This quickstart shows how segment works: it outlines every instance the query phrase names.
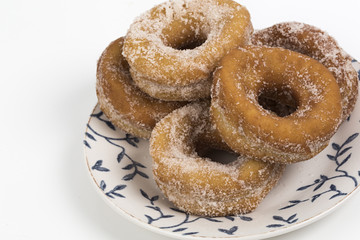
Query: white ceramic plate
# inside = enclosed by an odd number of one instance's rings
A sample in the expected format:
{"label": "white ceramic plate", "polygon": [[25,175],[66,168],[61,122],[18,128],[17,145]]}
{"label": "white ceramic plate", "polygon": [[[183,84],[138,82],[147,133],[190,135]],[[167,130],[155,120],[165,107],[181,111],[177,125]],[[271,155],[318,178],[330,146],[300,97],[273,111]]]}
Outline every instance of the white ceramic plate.
{"label": "white ceramic plate", "polygon": [[[92,182],[104,200],[120,214],[140,225],[154,231],[174,238],[191,239],[258,239],[271,237],[300,228],[324,216],[339,206],[359,189],[360,179],[360,150],[359,146],[360,140],[360,101],[358,101],[354,113],[341,126],[326,149],[313,159],[300,163],[289,165],[279,183],[269,194],[255,211],[247,215],[212,218],[194,216],[186,214],[176,209],[170,202],[166,200],[158,189],[152,177],[151,160],[148,150],[148,141],[134,137],[114,127],[107,119],[97,106],[91,115],[87,127],[84,140],[86,161]],[[360,64],[354,60],[353,64],[359,73]]]}

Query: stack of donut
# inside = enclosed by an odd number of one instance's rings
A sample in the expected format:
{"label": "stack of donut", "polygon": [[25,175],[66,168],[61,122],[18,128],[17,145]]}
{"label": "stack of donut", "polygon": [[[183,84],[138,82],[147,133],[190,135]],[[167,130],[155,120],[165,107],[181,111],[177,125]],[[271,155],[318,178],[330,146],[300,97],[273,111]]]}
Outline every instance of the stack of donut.
{"label": "stack of donut", "polygon": [[[98,62],[96,88],[100,107],[107,117],[119,128],[138,137],[150,139],[150,153],[152,157],[154,178],[161,191],[178,208],[191,214],[210,216],[221,216],[243,214],[253,211],[279,180],[287,164],[308,160],[323,150],[340,125],[353,110],[358,94],[358,76],[351,64],[351,59],[328,34],[310,25],[294,22],[277,24],[269,28],[253,32],[249,13],[245,7],[231,0],[173,0],[154,7],[137,18],[130,27],[126,36],[113,41],[104,51]],[[237,154],[237,160],[226,164],[217,159],[211,159],[204,153],[212,148]]]}

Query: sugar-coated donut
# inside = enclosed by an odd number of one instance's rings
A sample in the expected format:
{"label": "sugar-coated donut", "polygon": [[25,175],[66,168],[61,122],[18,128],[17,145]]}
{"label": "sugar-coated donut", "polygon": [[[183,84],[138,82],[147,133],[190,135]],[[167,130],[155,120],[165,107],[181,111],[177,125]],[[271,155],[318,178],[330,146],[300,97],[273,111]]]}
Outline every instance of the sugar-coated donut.
{"label": "sugar-coated donut", "polygon": [[[211,111],[212,119],[222,137],[231,149],[241,154],[246,154],[265,161],[287,163],[302,161],[311,158],[327,146],[330,138],[335,132],[340,124],[342,115],[340,90],[332,73],[323,65],[314,59],[302,54],[281,48],[247,46],[246,48],[233,50],[220,61],[219,68],[215,71],[212,92],[212,102]],[[281,117],[269,110],[264,109],[258,102],[261,95],[279,96],[284,95],[291,96],[296,102],[295,111],[289,115]]]}
{"label": "sugar-coated donut", "polygon": [[210,75],[219,60],[231,49],[248,43],[253,29],[250,20],[250,16],[245,7],[231,0],[173,0],[158,5],[146,12],[135,20],[128,30],[124,46],[124,55],[130,66],[130,71],[134,81],[143,91],[156,98],[174,101],[182,100],[189,101],[209,97],[211,85]]}
{"label": "sugar-coated donut", "polygon": [[104,113],[114,125],[136,136],[144,138],[149,138],[152,130],[157,121],[175,109],[183,105],[183,102],[167,102],[152,98],[138,89],[134,84],[129,73],[129,67],[124,57],[122,56],[123,38],[119,38],[111,43],[103,52],[98,62],[97,69],[97,74],[96,91],[100,107]]}
{"label": "sugar-coated donut", "polygon": [[347,118],[354,108],[358,93],[358,76],[356,71],[353,67],[351,62],[352,58],[340,47],[334,38],[330,36],[325,32],[313,26],[307,24],[296,22],[286,22],[273,25],[271,27],[256,31],[253,35],[251,41],[253,45],[263,46],[280,47],[295,51],[309,56],[319,61],[329,69],[333,74],[339,85],[342,98],[343,119]]}
{"label": "sugar-coated donut", "polygon": [[153,170],[155,181],[168,199],[178,208],[190,214],[212,216],[221,216],[243,214],[254,210],[262,200],[274,186],[282,174],[286,165],[280,164],[267,163],[260,161],[256,161],[246,157],[240,157],[232,163],[224,164],[213,161],[209,158],[198,156],[197,147],[199,143],[211,146],[215,148],[224,146],[222,140],[209,120],[209,102],[195,102],[178,109],[171,113],[156,124],[150,139],[150,153],[153,159]]}

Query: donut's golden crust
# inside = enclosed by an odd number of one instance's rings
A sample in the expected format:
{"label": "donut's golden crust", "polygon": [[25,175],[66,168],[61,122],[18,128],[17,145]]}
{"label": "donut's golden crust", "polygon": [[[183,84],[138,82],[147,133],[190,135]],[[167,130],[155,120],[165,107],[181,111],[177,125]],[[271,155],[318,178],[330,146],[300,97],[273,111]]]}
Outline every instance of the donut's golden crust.
{"label": "donut's golden crust", "polygon": [[[210,96],[210,76],[217,63],[230,49],[247,44],[253,29],[250,20],[250,16],[246,8],[231,0],[174,0],[158,5],[141,15],[130,27],[126,37],[124,48],[124,55],[130,64],[132,77],[136,83],[143,91],[156,98],[167,100],[194,100]],[[188,88],[182,91],[178,89]]]}
{"label": "donut's golden crust", "polygon": [[295,22],[286,22],[273,25],[274,26],[257,31],[252,35],[251,42],[252,44],[260,46],[281,47],[307,55],[319,61],[331,71],[339,85],[342,98],[343,119],[346,119],[353,110],[355,105],[358,94],[358,76],[356,71],[351,64],[351,57],[343,51],[334,38],[330,36],[325,32],[313,26],[306,24]]}
{"label": "donut's golden crust", "polygon": [[[220,134],[231,149],[241,154],[247,154],[265,161],[288,163],[306,160],[314,156],[327,146],[330,138],[336,131],[341,121],[341,98],[339,88],[331,72],[316,60],[301,54],[281,48],[257,47],[245,47],[247,48],[234,50],[222,59],[220,66],[214,75],[214,80],[212,92],[212,104],[211,108],[212,118]],[[285,117],[280,117],[270,111],[264,109],[258,102],[258,97],[261,92],[270,89],[290,89],[298,104],[296,111]]]}
{"label": "donut's golden crust", "polygon": [[200,157],[196,151],[198,142],[217,148],[224,148],[222,140],[214,127],[209,122],[209,103],[193,103],[176,110],[161,120],[155,127],[150,139],[150,153],[153,159],[153,170],[155,181],[168,199],[174,203],[177,207],[191,214],[211,216],[221,216],[243,214],[254,210],[273,187],[281,176],[285,166],[281,164],[273,164],[249,159],[244,157],[226,165],[214,162],[207,158]]}
{"label": "donut's golden crust", "polygon": [[111,43],[105,50],[98,61],[96,91],[100,107],[104,113],[114,125],[136,136],[144,138],[149,138],[152,130],[157,121],[175,109],[184,105],[184,103],[174,102],[167,102],[155,99],[142,92],[134,85],[129,72],[129,67],[124,57],[122,56],[123,38],[119,38]]}

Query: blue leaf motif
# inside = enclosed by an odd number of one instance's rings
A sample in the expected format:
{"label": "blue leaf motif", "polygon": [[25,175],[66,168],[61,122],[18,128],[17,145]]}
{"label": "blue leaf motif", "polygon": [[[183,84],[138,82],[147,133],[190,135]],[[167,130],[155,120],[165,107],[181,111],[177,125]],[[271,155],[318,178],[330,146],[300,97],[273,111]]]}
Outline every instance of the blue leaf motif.
{"label": "blue leaf motif", "polygon": [[136,172],[133,172],[133,173],[125,175],[122,179],[122,180],[127,181],[128,181],[132,180],[135,176]]}
{"label": "blue leaf motif", "polygon": [[298,214],[293,214],[293,215],[289,217],[286,221],[287,222],[291,224],[296,222],[297,220],[298,219],[293,220],[296,216]]}
{"label": "blue leaf motif", "polygon": [[337,155],[339,156],[343,155],[345,153],[353,147],[348,147],[344,149]]}
{"label": "blue leaf motif", "polygon": [[159,198],[159,196],[155,196],[151,198],[150,201],[153,205],[153,202],[158,200]]}
{"label": "blue leaf motif", "polygon": [[279,209],[280,210],[282,210],[290,208],[295,206],[298,204],[293,204],[286,206]]}
{"label": "blue leaf motif", "polygon": [[[315,179],[313,183],[298,188],[297,191],[301,191],[309,188],[314,187],[313,192],[318,191],[326,182],[326,186],[330,188],[319,193],[319,192],[307,199],[299,200],[291,200],[288,205],[279,209],[280,210],[288,209],[297,205],[303,202],[309,201],[313,202],[324,194],[333,193],[329,198],[330,199],[341,196],[345,196],[348,194],[339,189],[333,184],[329,184],[330,181],[336,179],[343,178],[351,180],[354,183],[355,187],[358,186],[358,182],[357,177],[350,175],[348,171],[340,168],[352,159],[352,154],[350,151],[354,146],[346,146],[353,142],[359,135],[359,133],[354,133],[347,138],[342,144],[333,143],[331,144],[332,148],[336,151],[334,154],[327,154],[328,159],[332,161],[335,165],[334,169],[335,175],[331,174],[330,176],[320,175],[321,178]],[[289,218],[290,223],[297,221],[298,219],[293,220]],[[360,170],[358,170],[356,175],[360,176]]]}
{"label": "blue leaf motif", "polygon": [[83,142],[85,146],[91,149],[91,147],[87,141],[85,139]]}
{"label": "blue leaf motif", "polygon": [[121,194],[116,192],[117,191],[124,190],[122,189],[126,188],[126,185],[118,185],[116,186],[110,191],[106,193],[107,196],[111,198],[115,198],[112,195],[123,198],[125,198],[125,196]]}
{"label": "blue leaf motif", "polygon": [[314,191],[318,190],[322,185],[323,187],[323,185],[328,179],[328,177],[324,175],[320,175],[321,180],[320,184],[319,184],[312,190]]}
{"label": "blue leaf motif", "polygon": [[125,196],[121,194],[115,192],[111,192],[111,194],[117,196],[118,197],[125,198]]}
{"label": "blue leaf motif", "polygon": [[138,171],[136,173],[145,178],[147,179],[150,177],[148,175],[142,172]]}
{"label": "blue leaf motif", "polygon": [[156,211],[160,211],[161,210],[160,207],[156,206],[145,206],[148,208],[152,209]]}
{"label": "blue leaf motif", "polygon": [[104,121],[109,128],[115,131],[116,130],[114,125],[109,121]]}
{"label": "blue leaf motif", "polygon": [[132,164],[130,164],[126,166],[121,169],[128,170],[129,170],[133,168],[135,166]]}
{"label": "blue leaf motif", "polygon": [[[288,224],[292,224],[298,221],[298,219],[293,219],[295,218],[297,214],[295,214],[291,215],[288,219],[284,219],[283,217],[275,215],[273,217],[274,220],[280,221]],[[284,224],[271,224],[266,226],[269,228],[273,228],[280,227],[284,226]]]}
{"label": "blue leaf motif", "polygon": [[136,143],[140,142],[138,141],[140,140],[136,137],[131,136],[130,134],[126,134],[125,140],[128,141],[126,142],[132,146],[137,147]]}
{"label": "blue leaf motif", "polygon": [[233,226],[233,227],[229,229],[225,229],[219,228],[218,231],[225,233],[229,235],[233,235],[235,231],[236,232],[238,229],[238,227],[237,226]]}
{"label": "blue leaf motif", "polygon": [[312,184],[310,185],[308,185],[298,188],[297,191],[301,191],[306,189],[314,185]]}
{"label": "blue leaf motif", "polygon": [[101,179],[100,186],[101,190],[103,190],[103,192],[106,188],[106,184],[103,179],[102,181]]}
{"label": "blue leaf motif", "polygon": [[317,198],[321,196],[321,194],[317,194],[313,196],[312,197],[311,202],[314,202]]}
{"label": "blue leaf motif", "polygon": [[154,220],[151,216],[147,215],[144,216],[147,218],[148,222],[148,224],[151,224]]}
{"label": "blue leaf motif", "polygon": [[271,228],[275,228],[285,226],[282,224],[269,224],[271,225],[267,225],[266,227]]}
{"label": "blue leaf motif", "polygon": [[289,205],[281,208],[278,210],[282,210],[290,208],[295,206],[303,202],[305,202],[309,200],[310,199],[307,199],[303,200],[291,200],[288,202],[292,204]]}
{"label": "blue leaf motif", "polygon": [[95,164],[95,165],[90,169],[95,170],[106,172],[110,171],[108,168],[102,167],[103,160],[98,160]]}
{"label": "blue leaf motif", "polygon": [[228,230],[232,233],[233,233],[238,230],[238,227],[236,226],[233,227]]}
{"label": "blue leaf motif", "polygon": [[136,164],[137,166],[142,168],[146,168],[146,166],[145,166],[139,162],[136,162]]}
{"label": "blue leaf motif", "polygon": [[337,151],[340,150],[340,146],[337,144],[336,143],[332,143],[332,148]]}
{"label": "blue leaf motif", "polygon": [[91,113],[91,117],[95,117],[96,118],[100,121],[105,122],[106,125],[113,130],[115,130],[115,128],[113,124],[109,121],[105,119],[100,118],[103,116],[103,112],[101,110],[100,112],[92,114]]}
{"label": "blue leaf motif", "polygon": [[251,217],[245,216],[239,216],[241,220],[246,221],[252,221],[253,219]]}
{"label": "blue leaf motif", "polygon": [[205,219],[212,222],[222,222],[222,221],[214,218],[206,217],[207,218],[203,218]]}
{"label": "blue leaf motif", "polygon": [[177,228],[179,229],[174,229],[173,232],[180,232],[188,229],[186,228]]}
{"label": "blue leaf motif", "polygon": [[339,167],[346,163],[351,157],[351,153],[340,163],[339,163],[338,167]]}
{"label": "blue leaf motif", "polygon": [[[139,170],[139,168],[147,168],[146,166],[132,159],[132,157],[127,154],[126,151],[125,147],[122,146],[115,141],[125,141],[132,145],[132,146],[137,147],[137,143],[141,142],[140,141],[139,138],[133,136],[129,134],[126,134],[126,136],[120,138],[108,137],[98,132],[91,127],[90,124],[87,124],[88,130],[92,132],[93,134],[102,138],[112,145],[117,147],[121,149],[117,156],[117,162],[120,163],[122,162],[124,158],[127,158],[131,163],[122,168],[125,170],[129,170],[133,169],[134,172],[123,176],[123,180],[128,181],[132,180],[137,174],[141,177],[148,179],[149,177],[147,174]],[[101,117],[104,113],[100,112],[96,114],[92,114],[92,117],[96,117],[97,118],[101,121],[106,123],[111,126],[106,119],[102,119]],[[84,141],[84,144],[90,148],[90,146],[88,142]],[[106,171],[105,169],[101,168],[99,169]],[[100,166],[95,166],[98,167]]]}
{"label": "blue leaf motif", "polygon": [[118,185],[115,187],[114,188],[112,191],[118,191],[123,189],[126,188],[126,185]]}
{"label": "blue leaf motif", "polygon": [[96,141],[96,140],[92,134],[91,136],[91,134],[87,132],[85,133],[88,138],[92,140]]}
{"label": "blue leaf motif", "polygon": [[225,218],[231,221],[234,221],[236,219],[234,217],[230,216],[225,216]]}
{"label": "blue leaf motif", "polygon": [[199,233],[197,232],[190,232],[182,234],[183,235],[193,235]]}
{"label": "blue leaf motif", "polygon": [[[131,162],[131,163],[121,169],[128,170],[134,169],[132,173],[128,174],[123,177],[123,180],[128,181],[132,180],[136,175],[138,175],[144,178],[148,179],[149,177],[148,175],[143,172],[142,172],[138,169],[139,167],[146,168],[145,166],[140,163],[135,161],[130,157],[126,155]],[[119,156],[121,154],[120,152]],[[119,157],[118,158],[119,160]]]}
{"label": "blue leaf motif", "polygon": [[122,150],[118,155],[117,157],[117,161],[119,164],[125,155],[125,150],[123,147]]}
{"label": "blue leaf motif", "polygon": [[360,133],[356,133],[352,135],[344,142],[343,146],[344,145],[345,145],[353,141],[359,134]]}
{"label": "blue leaf motif", "polygon": [[147,193],[141,189],[140,188],[140,192],[143,197],[149,200],[150,200],[150,199]]}
{"label": "blue leaf motif", "polygon": [[338,192],[329,198],[330,200],[334,198],[340,196],[344,196],[348,194],[344,193],[341,193],[343,192],[335,191]]}
{"label": "blue leaf motif", "polygon": [[90,115],[92,117],[100,118],[103,114],[103,113],[101,110],[99,113],[95,113]]}
{"label": "blue leaf motif", "polygon": [[273,218],[274,220],[285,221],[285,219],[283,217],[275,215],[274,217],[273,215]]}

